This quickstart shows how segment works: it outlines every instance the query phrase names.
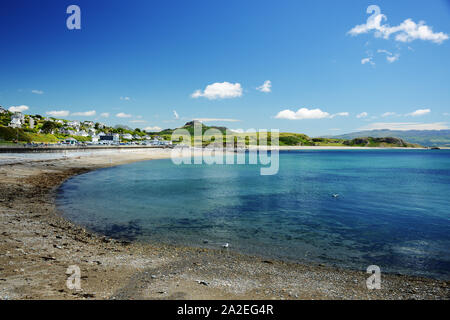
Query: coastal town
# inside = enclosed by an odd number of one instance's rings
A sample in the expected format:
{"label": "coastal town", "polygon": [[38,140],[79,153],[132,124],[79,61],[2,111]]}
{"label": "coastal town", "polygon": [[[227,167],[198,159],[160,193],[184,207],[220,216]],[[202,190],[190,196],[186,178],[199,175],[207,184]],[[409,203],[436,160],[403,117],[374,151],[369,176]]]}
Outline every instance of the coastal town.
{"label": "coastal town", "polygon": [[[52,117],[43,117],[40,115],[27,115],[20,112],[12,112],[0,106],[0,139],[5,141],[33,143],[38,142],[49,144],[68,145],[137,145],[160,146],[168,146],[172,145],[172,141],[168,140],[168,137],[162,137],[156,132],[147,132],[138,128],[132,129],[126,126],[120,126],[110,127],[103,123],[91,121],[69,120],[59,119]],[[9,132],[10,139],[6,136]]]}

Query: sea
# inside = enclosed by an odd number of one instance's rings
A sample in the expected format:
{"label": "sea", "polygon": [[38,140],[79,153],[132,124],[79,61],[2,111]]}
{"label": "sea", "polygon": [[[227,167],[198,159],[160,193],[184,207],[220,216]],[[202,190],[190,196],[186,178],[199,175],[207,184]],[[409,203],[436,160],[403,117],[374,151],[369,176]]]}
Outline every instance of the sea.
{"label": "sea", "polygon": [[347,149],[343,150],[315,150],[283,151],[279,152],[279,172],[273,175],[260,175],[262,164],[174,164],[171,159],[153,160],[105,168],[73,177],[65,182],[58,190],[57,205],[63,216],[93,231],[118,239],[235,251],[260,257],[302,263],[313,263],[365,271],[369,265],[378,265],[382,272],[422,276],[450,280],[450,150]]}

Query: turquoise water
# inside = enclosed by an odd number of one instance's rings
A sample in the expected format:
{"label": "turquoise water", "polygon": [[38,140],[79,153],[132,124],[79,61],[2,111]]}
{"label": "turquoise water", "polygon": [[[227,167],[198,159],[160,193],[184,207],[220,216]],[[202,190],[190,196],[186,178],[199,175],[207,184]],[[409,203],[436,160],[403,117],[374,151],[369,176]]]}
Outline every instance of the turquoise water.
{"label": "turquoise water", "polygon": [[[230,243],[229,249],[260,256],[302,262],[314,262],[364,270],[371,264],[379,265],[383,272],[396,272],[446,279],[450,279],[450,150],[356,150],[322,151],[280,152],[280,169],[277,175],[261,177],[258,165],[175,165],[169,160],[154,160],[98,170],[69,179],[59,190],[58,205],[66,217],[93,230],[113,237],[152,242],[161,242],[201,247],[221,248],[222,243]],[[331,194],[340,194],[336,199]]]}

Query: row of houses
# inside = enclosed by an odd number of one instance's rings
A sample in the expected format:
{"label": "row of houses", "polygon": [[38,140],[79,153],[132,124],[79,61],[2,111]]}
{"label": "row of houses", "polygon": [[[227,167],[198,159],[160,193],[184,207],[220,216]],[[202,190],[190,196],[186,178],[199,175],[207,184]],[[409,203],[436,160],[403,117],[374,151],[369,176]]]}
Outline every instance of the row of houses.
{"label": "row of houses", "polygon": [[[82,126],[91,129],[95,127],[95,123],[91,121],[86,121],[82,122],[77,120],[66,122],[66,123],[62,120],[55,120],[55,122],[62,124],[63,124],[67,127],[70,127],[78,129]],[[105,126],[104,124],[100,123],[99,123],[98,127],[99,129],[103,129]],[[48,121],[52,121],[51,119]]]}
{"label": "row of houses", "polygon": [[[93,136],[91,142],[92,144],[107,145],[116,145],[120,144],[121,139],[121,135],[117,134],[107,134],[101,133],[101,134]],[[153,138],[149,137],[145,141],[140,143],[144,145],[159,146],[167,146],[172,145],[172,141],[165,141],[161,139]],[[79,142],[74,138],[69,138],[64,141],[65,144],[76,144]],[[125,133],[122,137],[127,135]]]}
{"label": "row of houses", "polygon": [[172,141],[166,141],[159,137],[158,136],[152,139],[151,137],[146,135],[142,137],[137,135],[134,136],[128,133],[120,135],[118,134],[107,134],[101,133],[92,137],[92,144],[115,144],[120,143],[121,140],[145,140],[140,143],[147,145],[172,145]]}
{"label": "row of houses", "polygon": [[96,130],[94,129],[89,129],[88,131],[82,130],[75,130],[67,128],[62,128],[57,131],[61,134],[68,135],[72,135],[86,137],[92,137],[96,135]]}

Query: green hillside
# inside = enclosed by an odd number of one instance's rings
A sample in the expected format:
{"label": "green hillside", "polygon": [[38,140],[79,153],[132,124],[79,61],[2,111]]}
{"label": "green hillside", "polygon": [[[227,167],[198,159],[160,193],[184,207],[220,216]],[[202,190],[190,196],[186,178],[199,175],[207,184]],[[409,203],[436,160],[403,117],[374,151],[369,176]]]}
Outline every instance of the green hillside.
{"label": "green hillside", "polygon": [[[20,128],[13,128],[8,126],[13,115],[10,111],[0,113],[0,140],[4,143],[18,142],[27,143],[31,142],[46,143],[55,143],[71,137],[82,142],[90,141],[92,137],[78,135],[82,131],[95,130],[96,134],[101,132],[107,133],[129,134],[133,136],[131,140],[139,141],[138,137],[153,138],[157,137],[167,141],[174,139],[173,143],[195,144],[205,146],[220,143],[220,138],[213,137],[216,132],[223,134],[222,145],[233,139],[235,146],[242,145],[245,140],[245,145],[250,145],[250,139],[254,139],[253,145],[258,144],[259,133],[240,133],[228,131],[226,127],[208,126],[196,120],[188,122],[180,128],[186,131],[178,137],[172,136],[176,129],[165,129],[159,132],[147,132],[138,128],[133,129],[125,125],[118,125],[111,127],[87,121],[78,123],[76,132],[69,120],[52,118],[44,118],[39,115],[24,115],[22,123]],[[360,136],[345,138],[312,138],[304,134],[283,132],[279,134],[279,146],[350,146],[373,147],[418,147],[419,145],[405,141],[401,138],[391,137]],[[198,141],[194,141],[195,124],[201,127],[202,136]],[[271,146],[271,134],[270,131],[267,135],[267,144]],[[129,141],[123,138],[124,141]]]}
{"label": "green hillside", "polygon": [[402,139],[411,143],[419,144],[423,146],[427,146],[446,147],[450,147],[450,130],[409,130],[405,131],[395,130],[386,130],[379,130],[363,131],[346,134],[335,136],[332,138],[347,139],[352,139],[360,137],[374,137],[378,138],[383,137],[394,137]]}

